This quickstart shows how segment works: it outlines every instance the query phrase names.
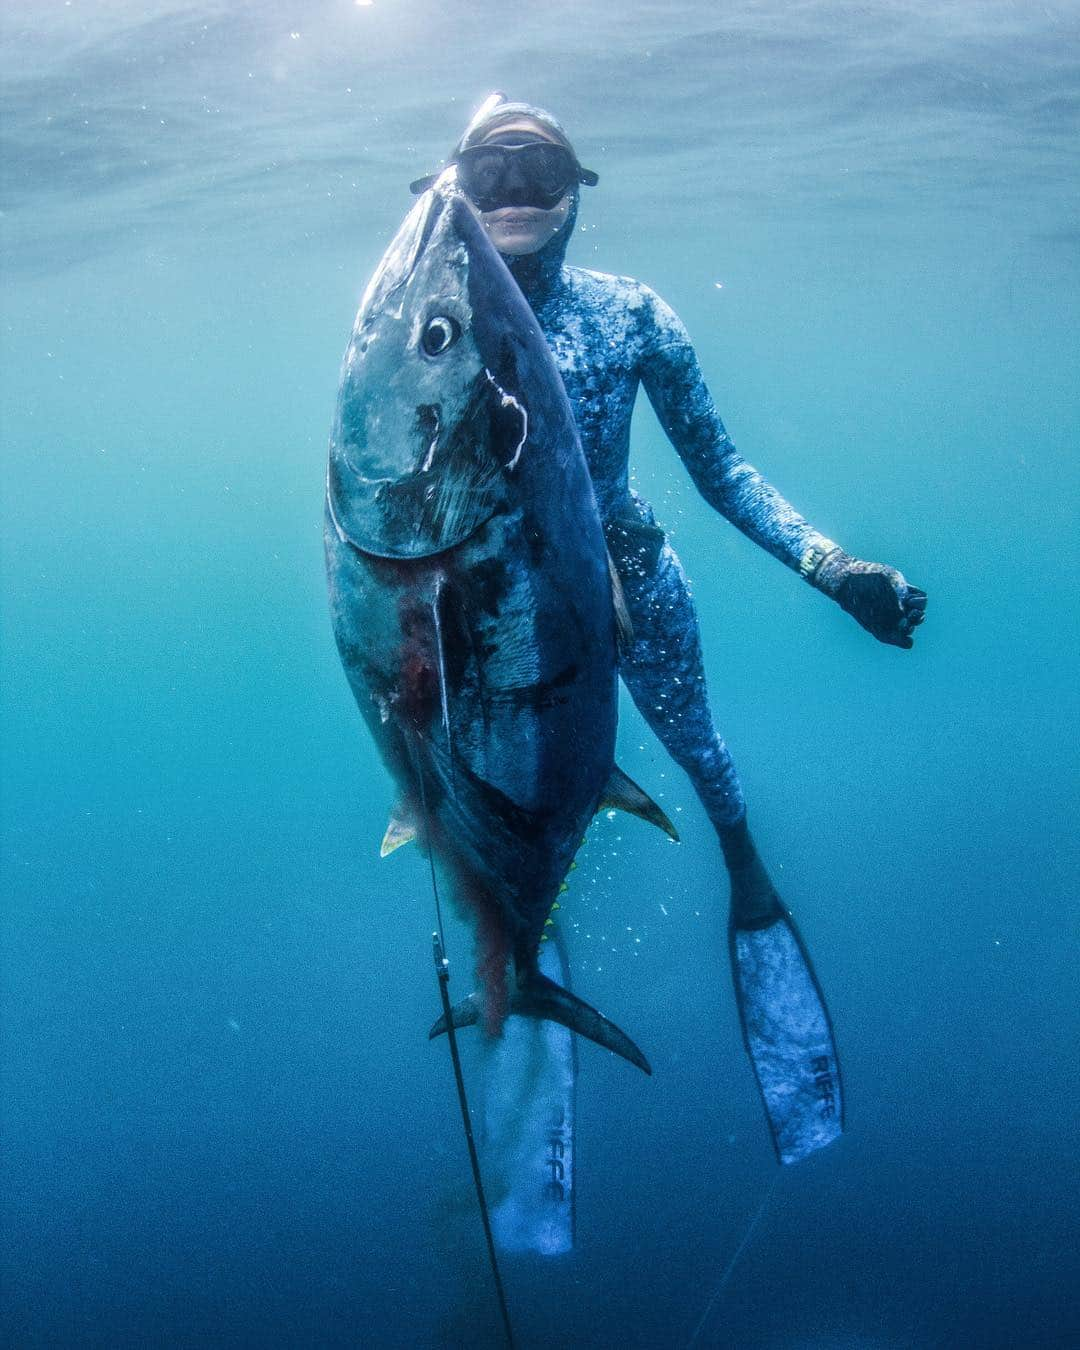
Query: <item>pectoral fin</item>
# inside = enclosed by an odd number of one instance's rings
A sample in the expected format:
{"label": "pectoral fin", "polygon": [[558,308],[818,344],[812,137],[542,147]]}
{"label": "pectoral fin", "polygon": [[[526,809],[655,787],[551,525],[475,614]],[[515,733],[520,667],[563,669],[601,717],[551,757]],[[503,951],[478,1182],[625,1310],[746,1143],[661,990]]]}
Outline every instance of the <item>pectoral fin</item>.
{"label": "pectoral fin", "polygon": [[616,623],[617,643],[620,655],[626,655],[634,644],[634,629],[621,580],[609,550],[607,556],[608,570],[611,584]]}
{"label": "pectoral fin", "polygon": [[679,842],[678,832],[664,811],[635,783],[615,765],[597,810],[621,809],[661,828],[675,842]]}
{"label": "pectoral fin", "polygon": [[404,802],[399,802],[392,812],[380,849],[380,857],[386,857],[396,849],[416,838],[417,829]]}

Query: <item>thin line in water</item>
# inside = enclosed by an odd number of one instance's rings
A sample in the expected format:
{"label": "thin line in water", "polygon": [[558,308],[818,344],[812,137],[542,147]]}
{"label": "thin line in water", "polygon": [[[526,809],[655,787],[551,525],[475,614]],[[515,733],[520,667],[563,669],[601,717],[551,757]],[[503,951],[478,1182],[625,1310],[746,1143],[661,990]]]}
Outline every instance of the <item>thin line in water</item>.
{"label": "thin line in water", "polygon": [[748,1245],[767,1208],[781,1175],[779,1170],[774,1176],[726,1267],[716,1288],[710,1299],[696,1328],[687,1345],[687,1350],[697,1345],[702,1334],[725,1290],[744,1251]]}

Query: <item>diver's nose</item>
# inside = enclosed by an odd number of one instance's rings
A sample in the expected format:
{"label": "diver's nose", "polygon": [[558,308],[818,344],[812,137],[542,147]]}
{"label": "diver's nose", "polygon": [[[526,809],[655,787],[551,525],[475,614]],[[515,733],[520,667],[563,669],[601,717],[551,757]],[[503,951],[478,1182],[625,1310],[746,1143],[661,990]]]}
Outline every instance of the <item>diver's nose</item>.
{"label": "diver's nose", "polygon": [[528,205],[529,184],[526,176],[521,167],[512,158],[503,179],[503,193],[506,205]]}

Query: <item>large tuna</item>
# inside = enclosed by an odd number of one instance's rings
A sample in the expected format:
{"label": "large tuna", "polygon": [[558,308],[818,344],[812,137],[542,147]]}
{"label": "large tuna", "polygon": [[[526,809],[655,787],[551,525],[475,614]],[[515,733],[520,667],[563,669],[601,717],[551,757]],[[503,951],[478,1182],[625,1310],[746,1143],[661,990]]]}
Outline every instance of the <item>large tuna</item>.
{"label": "large tuna", "polygon": [[536,963],[543,928],[588,823],[601,803],[623,805],[672,829],[660,811],[613,766],[617,694],[617,612],[606,550],[590,479],[561,380],[534,315],[464,199],[447,178],[420,199],[396,235],[365,293],[345,360],[328,468],[326,543],[332,617],[341,659],[364,717],[401,792],[383,852],[414,836],[440,860],[477,929],[481,991],[454,1009],[455,1026],[481,1020],[495,1033],[508,1012],[552,1019],[621,1054],[648,1072],[647,1060],[628,1037],[598,1012],[540,974]]}

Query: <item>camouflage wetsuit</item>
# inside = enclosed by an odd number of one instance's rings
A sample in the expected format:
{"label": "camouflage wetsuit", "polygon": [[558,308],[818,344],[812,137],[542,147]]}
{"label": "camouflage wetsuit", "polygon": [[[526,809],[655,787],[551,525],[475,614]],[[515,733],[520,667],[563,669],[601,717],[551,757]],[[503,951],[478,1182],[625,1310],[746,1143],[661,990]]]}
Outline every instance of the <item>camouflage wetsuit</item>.
{"label": "camouflage wetsuit", "polygon": [[650,508],[628,485],[631,416],[639,385],[643,385],[660,422],[705,499],[749,537],[794,569],[836,547],[808,524],[735,450],[707,389],[686,330],[674,312],[649,287],[632,280],[563,265],[575,213],[566,226],[540,253],[506,260],[529,301],[554,354],[575,415],[611,551],[624,586],[636,636],[631,652],[623,658],[621,674],[639,709],[674,759],[688,773],[715,827],[734,825],[746,812],[741,786],[728,749],[715,727],[708,703],[697,618],[683,569]]}

